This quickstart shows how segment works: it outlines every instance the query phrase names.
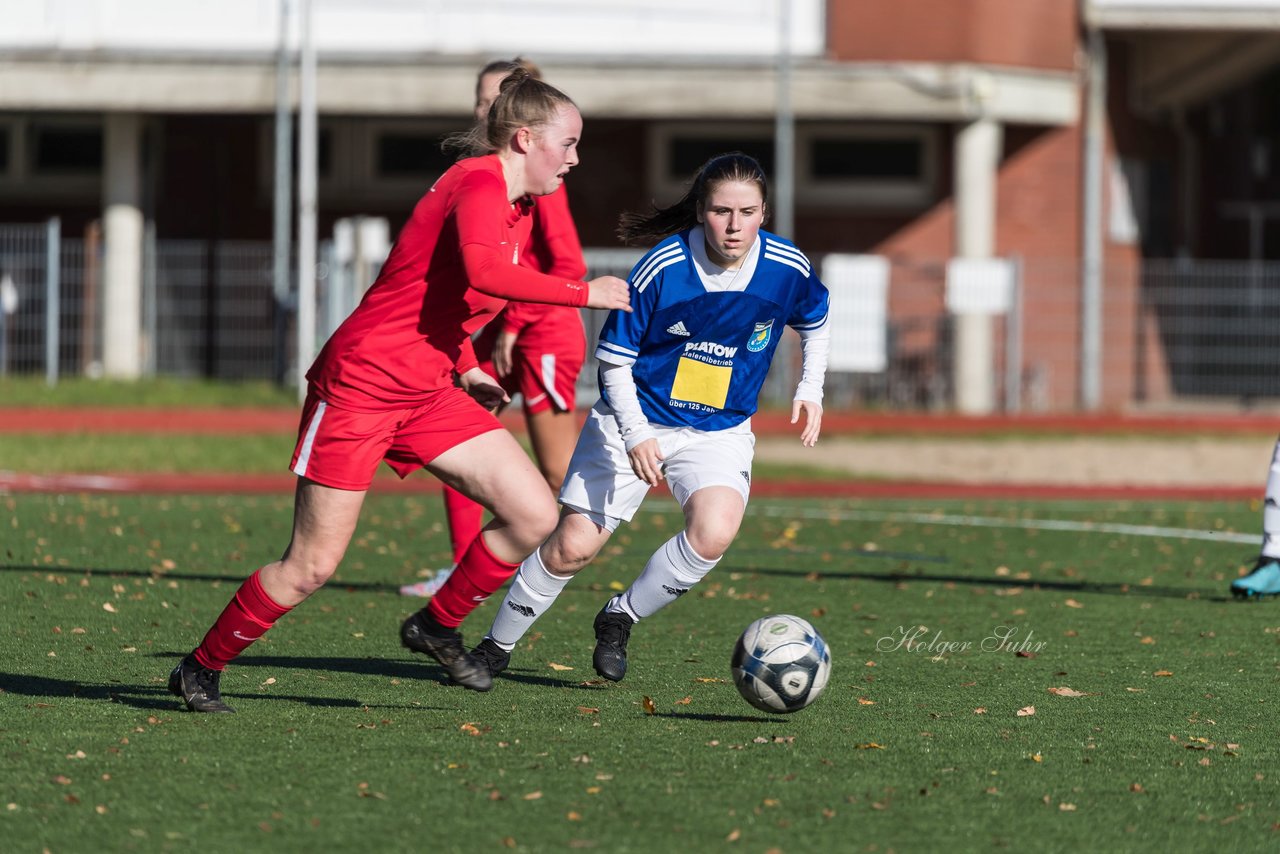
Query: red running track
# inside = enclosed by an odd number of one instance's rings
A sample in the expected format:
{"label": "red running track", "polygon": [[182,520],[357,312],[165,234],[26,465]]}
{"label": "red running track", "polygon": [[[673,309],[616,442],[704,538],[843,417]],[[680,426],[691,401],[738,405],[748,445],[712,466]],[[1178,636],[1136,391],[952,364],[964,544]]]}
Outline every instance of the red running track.
{"label": "red running track", "polygon": [[[967,417],[954,415],[834,413],[824,414],[823,433],[891,435],[1069,434],[1274,434],[1280,426],[1280,418],[1251,415],[1129,416],[1120,415]],[[757,496],[911,498],[1203,500],[1255,500],[1261,496],[1261,483],[1255,487],[1227,486],[1109,486],[943,482],[823,481],[756,479],[751,490]],[[291,409],[204,409],[0,408],[0,433],[114,433],[212,435],[282,433],[294,434],[299,413]],[[185,493],[290,494],[295,478],[287,473],[259,475],[227,474],[179,474],[35,475],[0,471],[0,492]],[[374,481],[374,493],[433,493],[441,487],[432,477],[416,476],[404,481],[384,476]],[[757,434],[767,435],[794,432],[787,413],[759,413],[752,421]],[[502,420],[514,431],[524,429],[520,413],[507,413]]]}

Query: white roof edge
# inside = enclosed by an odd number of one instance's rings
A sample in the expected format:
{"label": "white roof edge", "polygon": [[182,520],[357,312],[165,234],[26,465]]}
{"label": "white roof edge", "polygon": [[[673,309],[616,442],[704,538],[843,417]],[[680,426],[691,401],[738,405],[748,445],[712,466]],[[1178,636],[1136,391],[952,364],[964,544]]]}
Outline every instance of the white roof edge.
{"label": "white roof edge", "polygon": [[1166,30],[1245,31],[1280,31],[1280,0],[1086,0],[1083,11],[1084,23],[1090,27],[1115,30]]}

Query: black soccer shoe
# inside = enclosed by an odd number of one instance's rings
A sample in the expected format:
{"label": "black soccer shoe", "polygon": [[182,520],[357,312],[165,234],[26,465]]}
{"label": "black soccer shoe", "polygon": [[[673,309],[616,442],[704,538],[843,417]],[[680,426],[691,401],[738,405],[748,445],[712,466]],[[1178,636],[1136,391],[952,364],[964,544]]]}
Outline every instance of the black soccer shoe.
{"label": "black soccer shoe", "polygon": [[400,633],[403,646],[413,651],[425,654],[433,658],[445,668],[452,680],[466,688],[482,692],[490,690],[492,686],[492,678],[486,664],[466,652],[459,632],[441,625],[429,615],[425,608],[408,617],[402,625]]}
{"label": "black soccer shoe", "polygon": [[203,667],[192,654],[188,654],[171,672],[168,685],[170,691],[183,699],[188,710],[203,713],[235,713],[234,709],[222,702],[219,685],[221,672]]}
{"label": "black soccer shoe", "polygon": [[608,680],[616,682],[622,680],[626,673],[627,667],[626,653],[630,632],[634,622],[627,614],[619,612],[608,612],[607,606],[596,616],[593,626],[597,642],[593,655],[593,665],[597,674]]}
{"label": "black soccer shoe", "polygon": [[486,637],[470,652],[471,656],[486,666],[491,677],[495,677],[507,669],[510,661],[511,653],[499,647],[493,639]]}

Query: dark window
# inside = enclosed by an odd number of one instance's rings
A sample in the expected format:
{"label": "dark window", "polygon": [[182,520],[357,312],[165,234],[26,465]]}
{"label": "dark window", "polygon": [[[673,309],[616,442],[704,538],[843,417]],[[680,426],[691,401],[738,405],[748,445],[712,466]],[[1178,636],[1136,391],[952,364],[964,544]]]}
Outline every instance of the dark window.
{"label": "dark window", "polygon": [[93,174],[101,171],[103,156],[103,136],[101,128],[77,127],[37,126],[33,128],[34,153],[33,164],[35,172],[50,174]]}
{"label": "dark window", "polygon": [[439,136],[430,134],[399,132],[387,132],[379,135],[376,142],[376,175],[383,177],[434,176],[444,173],[453,163],[455,159],[441,151]]}
{"label": "dark window", "polygon": [[861,180],[907,179],[914,180],[921,178],[923,173],[923,141],[911,138],[903,139],[865,139],[817,140],[812,143],[812,177],[816,179]]}
{"label": "dark window", "polygon": [[771,139],[732,137],[717,138],[707,137],[677,137],[670,140],[670,177],[680,181],[686,181],[691,178],[698,168],[713,156],[734,151],[739,151],[754,157],[768,175],[773,172],[775,146]]}

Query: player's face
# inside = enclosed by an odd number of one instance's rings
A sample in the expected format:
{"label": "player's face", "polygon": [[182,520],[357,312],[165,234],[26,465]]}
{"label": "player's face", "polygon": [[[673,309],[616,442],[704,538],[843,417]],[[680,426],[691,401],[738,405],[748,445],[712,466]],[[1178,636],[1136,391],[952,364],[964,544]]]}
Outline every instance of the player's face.
{"label": "player's face", "polygon": [[476,100],[474,110],[475,119],[482,123],[487,121],[489,109],[493,102],[498,96],[501,82],[509,72],[501,71],[496,71],[482,75],[477,82],[476,89]]}
{"label": "player's face", "polygon": [[535,195],[548,195],[561,186],[568,171],[579,162],[577,148],[583,125],[579,111],[574,107],[566,105],[559,108],[554,119],[534,132],[528,139],[525,162],[525,192]]}
{"label": "player's face", "polygon": [[698,220],[703,224],[708,255],[717,264],[728,269],[738,268],[755,241],[764,218],[764,203],[760,189],[754,182],[721,182],[713,188],[698,211]]}

